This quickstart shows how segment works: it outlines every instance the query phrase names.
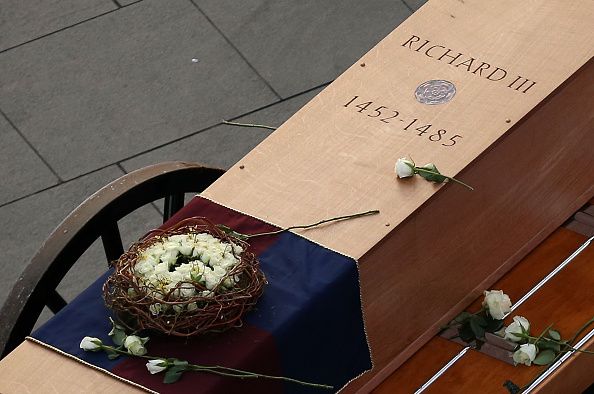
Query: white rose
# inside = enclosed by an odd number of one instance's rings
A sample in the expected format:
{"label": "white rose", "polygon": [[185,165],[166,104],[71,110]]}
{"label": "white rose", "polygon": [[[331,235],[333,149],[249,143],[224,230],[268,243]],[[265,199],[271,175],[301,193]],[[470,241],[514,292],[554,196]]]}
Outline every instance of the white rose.
{"label": "white rose", "polygon": [[180,289],[181,297],[187,299],[191,298],[191,297],[195,296],[196,292],[195,287],[188,284],[184,284]]}
{"label": "white rose", "polygon": [[183,312],[184,308],[183,305],[173,305],[173,309],[175,313],[179,314],[179,313]]}
{"label": "white rose", "polygon": [[167,369],[168,368],[167,361],[162,359],[159,359],[155,360],[149,360],[146,364],[146,366],[148,370],[151,374],[155,374],[163,371]]}
{"label": "white rose", "polygon": [[141,260],[134,266],[134,270],[137,275],[145,276],[150,273],[155,269],[153,265],[147,261],[145,260]]}
{"label": "white rose", "polygon": [[191,255],[193,250],[193,246],[189,244],[182,244],[178,249],[181,254],[187,256]]}
{"label": "white rose", "polygon": [[205,281],[205,285],[208,290],[212,290],[213,289],[217,286],[220,281],[221,278],[214,273],[211,269],[206,269],[204,272],[203,276]]}
{"label": "white rose", "polygon": [[169,274],[169,267],[168,263],[164,262],[163,263],[159,263],[156,267],[155,265],[154,272],[157,275]]}
{"label": "white rose", "polygon": [[213,271],[214,275],[220,277],[221,277],[225,276],[227,273],[227,271],[223,268],[219,266],[214,266]]}
{"label": "white rose", "polygon": [[243,252],[243,248],[241,246],[233,244],[233,250],[235,254],[239,255]]}
{"label": "white rose", "polygon": [[135,335],[127,336],[124,342],[124,346],[131,354],[139,356],[146,355],[147,351],[144,345],[148,340],[150,338],[141,338]]}
{"label": "white rose", "polygon": [[201,260],[204,264],[208,264],[210,260],[211,256],[211,252],[206,250],[201,254],[200,258]]}
{"label": "white rose", "polygon": [[150,311],[152,315],[158,315],[162,310],[163,309],[160,303],[154,303],[149,306],[149,311]]}
{"label": "white rose", "polygon": [[181,243],[187,240],[188,239],[188,235],[186,234],[176,234],[178,235],[173,235],[168,237],[167,240],[171,242],[174,242]]}
{"label": "white rose", "polygon": [[535,344],[523,344],[513,355],[513,360],[515,365],[519,364],[523,364],[527,366],[530,366],[534,360],[536,356],[537,350]]}
{"label": "white rose", "polygon": [[177,249],[173,250],[169,250],[162,255],[160,257],[162,262],[168,264],[168,266],[175,264],[177,260],[178,253],[179,253]]}
{"label": "white rose", "polygon": [[150,255],[151,255],[157,258],[166,252],[161,243],[156,243],[151,246],[145,250],[145,254]]}
{"label": "white rose", "polygon": [[193,302],[195,303],[190,303],[187,305],[187,309],[188,311],[192,311],[198,309],[198,307],[197,303]]}
{"label": "white rose", "polygon": [[82,340],[80,344],[80,348],[86,351],[97,351],[101,349],[102,347],[102,342],[99,338],[85,336]]}
{"label": "white rose", "polygon": [[222,260],[220,255],[219,253],[215,254],[213,253],[212,255],[211,253],[211,257],[209,261],[209,265],[213,267],[219,266]]}
{"label": "white rose", "polygon": [[529,333],[530,324],[529,321],[525,318],[521,316],[515,316],[512,323],[507,327],[505,329],[505,339],[514,342],[520,342],[523,338],[514,334],[518,334]]}
{"label": "white rose", "polygon": [[413,177],[414,173],[414,162],[405,158],[401,158],[399,159],[398,159],[395,165],[395,172],[399,178]]}
{"label": "white rose", "polygon": [[485,291],[484,293],[485,297],[483,302],[483,306],[487,308],[489,313],[494,319],[498,320],[502,320],[505,316],[505,315],[511,311],[511,301],[508,295],[507,295],[500,290],[494,290],[490,291]]}

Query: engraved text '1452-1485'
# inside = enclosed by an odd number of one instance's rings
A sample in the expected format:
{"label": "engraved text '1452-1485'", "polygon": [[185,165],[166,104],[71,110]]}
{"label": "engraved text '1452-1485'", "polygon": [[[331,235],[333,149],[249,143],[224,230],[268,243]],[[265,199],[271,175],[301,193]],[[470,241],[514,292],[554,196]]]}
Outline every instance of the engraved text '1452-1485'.
{"label": "engraved text '1452-1485'", "polygon": [[439,45],[415,35],[412,35],[409,39],[404,42],[402,46],[423,54],[428,57],[436,60],[445,62],[453,66],[464,70],[475,75],[486,78],[488,80],[496,82],[500,81],[506,83],[507,87],[519,92],[524,93],[528,92],[536,83],[536,82],[520,75],[514,76],[503,68],[494,66],[488,63],[452,50],[443,45]]}

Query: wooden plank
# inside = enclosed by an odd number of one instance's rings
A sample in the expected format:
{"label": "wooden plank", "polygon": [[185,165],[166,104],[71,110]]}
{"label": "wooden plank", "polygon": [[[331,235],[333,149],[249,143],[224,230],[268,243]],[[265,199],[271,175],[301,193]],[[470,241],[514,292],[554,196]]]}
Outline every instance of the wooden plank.
{"label": "wooden plank", "polygon": [[[580,393],[578,392],[586,393],[588,388],[592,385],[593,381],[592,376],[592,371],[594,371],[594,357],[590,354],[579,353],[573,355],[557,370],[547,379],[546,383],[538,387],[534,392],[540,394],[552,394],[572,392]],[[594,339],[591,339],[584,345],[583,350],[594,351]]]}
{"label": "wooden plank", "polygon": [[413,393],[426,382],[457,354],[461,351],[463,347],[453,342],[440,337],[434,337],[428,342],[404,364],[372,392],[376,394]]}
{"label": "wooden plank", "polygon": [[25,341],[0,362],[0,393],[39,393],[54,392],[62,394],[95,393],[145,393],[145,391],[106,375],[98,370],[91,368],[33,342]]}
{"label": "wooden plank", "polygon": [[[410,155],[421,163],[434,161],[444,173],[457,174],[502,136],[594,55],[594,31],[590,23],[594,18],[594,4],[589,0],[570,2],[545,0],[533,1],[528,5],[511,0],[493,2],[479,1],[440,0],[430,2],[407,20],[243,159],[205,192],[205,196],[281,226],[287,226],[351,212],[379,208],[383,215],[303,232],[307,237],[359,259],[440,188],[420,180],[398,183],[392,171],[395,160],[399,157]],[[433,79],[445,79],[457,85],[458,93],[449,103],[441,105],[422,105],[414,99],[414,91],[420,83]],[[475,70],[483,61],[510,74],[500,82],[487,79],[491,72]],[[438,129],[447,130],[445,136],[462,135],[454,147],[441,146],[448,140],[430,141],[428,136]],[[518,74],[537,82],[525,93],[508,87]],[[431,132],[418,136],[420,131],[402,129],[417,118],[414,128],[432,123]],[[449,56],[439,59],[447,50],[462,56],[451,65]],[[457,61],[471,58],[477,59],[469,70]],[[373,101],[368,109],[360,113],[355,103]],[[533,138],[552,132],[550,124]],[[379,120],[393,115],[397,110],[400,114],[386,123]],[[380,117],[373,109],[388,106]],[[561,133],[556,135],[557,145],[564,140]],[[343,107],[355,96],[359,98],[348,107]],[[463,194],[464,198],[477,198],[476,194]],[[563,121],[559,120],[553,125],[564,128]],[[497,79],[503,72],[499,72],[490,79]],[[430,43],[420,48],[427,39]]]}
{"label": "wooden plank", "polygon": [[[503,277],[493,285],[492,289],[503,289],[514,302],[520,299],[523,295],[563,261],[584,242],[586,237],[560,227]],[[446,349],[434,345],[436,339],[445,340],[437,336],[425,345],[382,383],[377,389],[377,393],[390,393],[397,392],[403,384],[407,389],[402,392],[413,392],[428,380],[434,373],[428,375],[427,371],[436,372],[457,353],[454,349],[460,350],[460,346],[453,343]],[[494,392],[501,392],[501,377],[505,375],[510,379],[520,379],[517,383],[526,383],[538,373],[539,368],[531,369],[520,367],[516,369],[505,366],[502,362],[481,354],[475,354],[471,356],[466,354],[473,363],[464,363],[463,367],[469,369],[469,373],[463,372],[463,376],[476,374],[482,377],[484,369],[489,370],[503,368],[503,375],[494,375],[488,383]],[[474,381],[458,380],[450,389],[456,393],[476,392],[476,386],[471,385]],[[474,300],[466,309],[470,311],[478,310],[483,299],[482,295]],[[481,386],[481,392],[488,392],[487,383]],[[530,318],[529,312],[526,312],[526,317]],[[449,381],[456,380],[452,377]]]}
{"label": "wooden plank", "polygon": [[[209,188],[204,194],[213,200],[281,226],[311,222],[331,216],[379,208],[382,214],[300,232],[305,236],[321,244],[359,259],[364,310],[375,366],[374,370],[351,384],[349,390],[369,390],[385,378],[433,336],[442,325],[516,264],[519,260],[594,195],[594,173],[575,172],[576,168],[594,168],[594,158],[583,146],[594,146],[594,60],[594,33],[589,22],[594,19],[594,2],[533,1],[529,6],[508,0],[497,2],[445,0],[429,2]],[[457,185],[437,186],[418,179],[397,181],[392,171],[395,159],[409,154],[421,163],[434,161],[444,173],[453,174],[477,188],[473,193]],[[441,78],[453,82],[458,90],[453,100],[441,105],[423,105],[413,95],[420,82]],[[455,144],[441,141],[436,130],[446,130],[446,136],[461,135]],[[536,82],[516,91],[516,75]],[[414,126],[432,124],[431,134],[426,127],[404,131],[416,119]],[[489,63],[489,74],[469,66],[473,65]]]}

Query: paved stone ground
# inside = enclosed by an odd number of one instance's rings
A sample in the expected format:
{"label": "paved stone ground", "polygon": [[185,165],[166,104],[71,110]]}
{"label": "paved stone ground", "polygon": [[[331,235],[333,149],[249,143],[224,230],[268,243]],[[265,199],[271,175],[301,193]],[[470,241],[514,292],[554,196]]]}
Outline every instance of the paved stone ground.
{"label": "paved stone ground", "polygon": [[[238,128],[221,124],[222,119],[280,125],[425,2],[421,0],[329,0],[307,1],[281,0],[141,0],[3,0],[0,15],[0,197],[0,270],[0,304],[4,301],[13,283],[45,238],[68,213],[93,192],[129,171],[154,163],[173,160],[188,160],[228,169],[269,134],[267,130]],[[58,288],[69,301],[107,268],[100,245],[93,245]],[[150,204],[119,223],[126,245],[160,223],[160,212]]]}

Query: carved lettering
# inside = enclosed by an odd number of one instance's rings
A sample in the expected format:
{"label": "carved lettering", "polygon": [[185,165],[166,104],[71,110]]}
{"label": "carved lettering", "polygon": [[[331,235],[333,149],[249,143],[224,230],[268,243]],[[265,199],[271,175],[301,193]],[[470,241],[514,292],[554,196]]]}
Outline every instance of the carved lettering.
{"label": "carved lettering", "polygon": [[456,67],[465,66],[466,70],[469,72],[475,59],[471,57],[469,59],[454,66]]}
{"label": "carved lettering", "polygon": [[427,39],[423,39],[419,36],[411,35],[401,46],[422,54],[429,58],[448,64],[477,76],[493,82],[505,81],[507,87],[519,92],[525,93],[537,83],[519,75],[514,81],[508,84],[508,71],[502,67],[495,66],[490,63],[483,61],[476,65],[479,61],[477,58],[468,56],[461,52],[456,51],[443,45],[434,43]]}
{"label": "carved lettering", "polygon": [[438,58],[438,60],[442,60],[444,57],[448,57],[452,60],[448,63],[451,64],[455,61],[460,57],[462,56],[462,53],[458,53],[458,55],[454,56],[450,55],[451,49],[448,49],[445,53]]}
{"label": "carved lettering", "polygon": [[433,49],[436,48],[440,48],[445,49],[445,47],[440,45],[434,45],[430,47],[425,51],[425,55],[431,58],[434,58],[434,56],[432,56],[428,53]]}
{"label": "carved lettering", "polygon": [[426,45],[430,42],[429,40],[425,40],[425,42],[414,51],[418,52]]}
{"label": "carved lettering", "polygon": [[[522,91],[520,92],[525,93],[537,83],[521,76],[518,76],[517,78],[508,85],[508,87],[513,89],[517,91]],[[520,90],[523,86],[524,90]]]}
{"label": "carved lettering", "polygon": [[[505,70],[498,67],[496,67],[496,69],[491,72],[486,78],[492,81],[499,81],[503,79],[507,76],[507,72]],[[503,74],[500,73],[501,76],[497,78],[498,77],[492,77],[498,73],[496,72],[502,72]]]}
{"label": "carved lettering", "polygon": [[490,68],[490,64],[486,63],[487,62],[482,62],[481,65],[476,68],[476,69],[471,73],[476,74],[478,70],[478,76],[482,76],[482,70],[486,70],[486,69]]}
{"label": "carved lettering", "polygon": [[412,37],[403,44],[401,45],[404,47],[406,47],[408,44],[408,47],[412,49],[412,44],[416,42],[420,41],[420,37],[413,35]]}

